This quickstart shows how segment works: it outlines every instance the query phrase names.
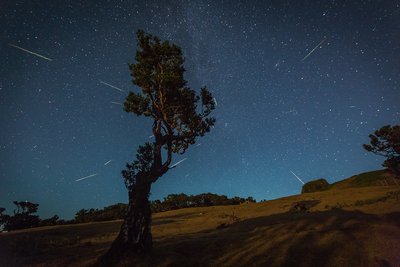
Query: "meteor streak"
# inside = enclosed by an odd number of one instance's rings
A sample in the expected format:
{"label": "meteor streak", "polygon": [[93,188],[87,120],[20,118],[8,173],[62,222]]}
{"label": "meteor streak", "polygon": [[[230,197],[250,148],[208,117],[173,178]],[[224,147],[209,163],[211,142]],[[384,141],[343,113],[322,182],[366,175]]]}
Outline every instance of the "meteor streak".
{"label": "meteor streak", "polygon": [[304,185],[304,183],[293,171],[289,170],[300,182]]}
{"label": "meteor streak", "polygon": [[120,91],[122,92],[126,92],[124,90],[115,86],[100,80],[99,81],[99,82],[110,87]]}
{"label": "meteor streak", "polygon": [[103,164],[106,165],[107,165],[111,162],[113,161],[111,160],[110,160],[105,163]]}
{"label": "meteor streak", "polygon": [[174,168],[181,163],[187,159],[188,158],[185,158],[181,160],[176,163],[170,167],[170,169]]}
{"label": "meteor streak", "polygon": [[122,106],[124,104],[117,102],[111,101],[112,104],[121,105]]}
{"label": "meteor streak", "polygon": [[216,98],[215,97],[213,98],[215,105],[216,108],[218,104]]}
{"label": "meteor streak", "polygon": [[74,181],[76,181],[76,182],[86,179],[99,175],[97,174],[98,173],[94,174],[80,178]]}
{"label": "meteor streak", "polygon": [[16,45],[12,44],[9,43],[8,45],[16,48],[28,53],[39,57],[49,61],[51,61],[53,60],[49,58],[34,52],[23,48]]}
{"label": "meteor streak", "polygon": [[309,57],[321,44],[322,46],[322,43],[327,39],[325,38],[323,39],[322,40],[322,41],[309,52],[302,60],[303,61]]}

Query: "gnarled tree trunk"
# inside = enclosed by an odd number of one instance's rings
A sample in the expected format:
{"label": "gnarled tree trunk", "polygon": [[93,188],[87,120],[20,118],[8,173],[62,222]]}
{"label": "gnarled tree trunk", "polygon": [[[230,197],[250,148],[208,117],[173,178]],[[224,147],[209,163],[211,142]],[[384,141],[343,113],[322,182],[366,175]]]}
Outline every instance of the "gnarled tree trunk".
{"label": "gnarled tree trunk", "polygon": [[111,266],[117,263],[122,259],[134,255],[144,254],[151,251],[152,247],[151,220],[151,207],[148,198],[151,187],[151,182],[147,181],[147,179],[143,179],[144,181],[138,181],[134,187],[129,193],[129,201],[127,213],[118,236],[112,244],[108,252],[100,258],[96,265],[99,266]]}

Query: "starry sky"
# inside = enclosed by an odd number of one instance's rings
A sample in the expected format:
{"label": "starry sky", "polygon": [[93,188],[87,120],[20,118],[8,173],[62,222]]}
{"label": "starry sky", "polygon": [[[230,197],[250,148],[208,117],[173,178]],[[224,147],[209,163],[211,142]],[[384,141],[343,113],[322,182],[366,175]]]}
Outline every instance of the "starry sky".
{"label": "starry sky", "polygon": [[[185,54],[186,79],[191,87],[198,90],[206,84],[217,99],[217,108],[214,112],[217,122],[215,128],[181,156],[174,157],[173,162],[187,159],[153,184],[151,199],[160,199],[172,193],[196,194],[206,192],[244,197],[252,196],[258,200],[271,199],[299,193],[302,185],[290,171],[306,182],[321,177],[334,182],[361,172],[380,169],[383,158],[364,151],[361,144],[368,142],[368,134],[386,124],[400,124],[400,5],[399,1],[182,1],[26,1],[2,0],[0,4],[0,128],[0,205],[11,212],[14,200],[39,203],[39,214],[42,218],[58,214],[61,218],[70,219],[81,208],[99,208],[119,202],[128,202],[121,172],[126,163],[134,159],[138,145],[151,140],[151,121],[124,112],[121,105],[129,90],[138,92],[138,87],[133,87],[127,63],[133,63],[136,50],[136,30],[142,29],[179,45]],[[77,180],[95,174],[87,179]]]}

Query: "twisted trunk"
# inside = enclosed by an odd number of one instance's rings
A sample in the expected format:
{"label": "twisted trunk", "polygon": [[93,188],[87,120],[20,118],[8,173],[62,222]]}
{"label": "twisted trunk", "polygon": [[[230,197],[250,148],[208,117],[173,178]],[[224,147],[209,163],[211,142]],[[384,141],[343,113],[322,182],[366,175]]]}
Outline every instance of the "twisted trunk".
{"label": "twisted trunk", "polygon": [[148,198],[151,187],[151,182],[147,181],[147,179],[142,179],[146,181],[138,181],[133,189],[129,193],[129,201],[127,213],[118,236],[112,244],[108,252],[100,258],[96,265],[99,266],[111,266],[118,262],[122,259],[133,255],[144,254],[151,251],[152,247],[151,220],[151,210]]}

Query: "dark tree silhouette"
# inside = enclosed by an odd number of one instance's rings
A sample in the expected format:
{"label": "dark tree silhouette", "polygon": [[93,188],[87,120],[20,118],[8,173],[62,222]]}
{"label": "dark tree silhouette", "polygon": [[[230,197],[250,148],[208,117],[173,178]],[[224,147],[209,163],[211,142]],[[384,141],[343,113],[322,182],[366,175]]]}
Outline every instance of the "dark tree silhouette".
{"label": "dark tree silhouette", "polygon": [[3,213],[5,210],[5,208],[0,207],[0,232],[2,231],[3,227],[8,221],[10,217],[9,215],[3,214]]}
{"label": "dark tree silhouette", "polygon": [[395,178],[400,178],[400,125],[391,126],[387,125],[382,127],[373,134],[369,135],[370,140],[370,144],[364,144],[363,146],[366,150],[387,158],[382,165],[387,168],[397,177]]}
{"label": "dark tree silhouette", "polygon": [[104,266],[119,258],[134,253],[142,253],[149,252],[152,247],[151,222],[151,211],[150,204],[148,199],[152,183],[156,181],[170,169],[173,154],[182,154],[195,142],[197,137],[201,136],[210,131],[216,120],[209,115],[215,107],[214,97],[206,87],[201,88],[200,96],[196,95],[195,91],[188,87],[184,75],[185,70],[183,66],[184,60],[181,48],[167,41],[161,42],[159,38],[139,30],[137,34],[138,50],[135,57],[136,63],[129,65],[133,84],[141,88],[141,93],[129,92],[124,103],[124,110],[139,116],[149,117],[153,121],[152,130],[154,137],[154,143],[146,143],[137,149],[136,160],[126,166],[122,172],[128,192],[129,200],[127,213],[119,234],[109,250],[100,261]]}
{"label": "dark tree silhouette", "polygon": [[5,208],[0,208],[0,225],[3,225],[4,230],[9,231],[20,229],[30,228],[39,226],[40,221],[39,216],[32,214],[37,212],[39,204],[32,203],[27,201],[12,201],[17,206],[17,210],[14,210],[13,216],[3,214]]}

